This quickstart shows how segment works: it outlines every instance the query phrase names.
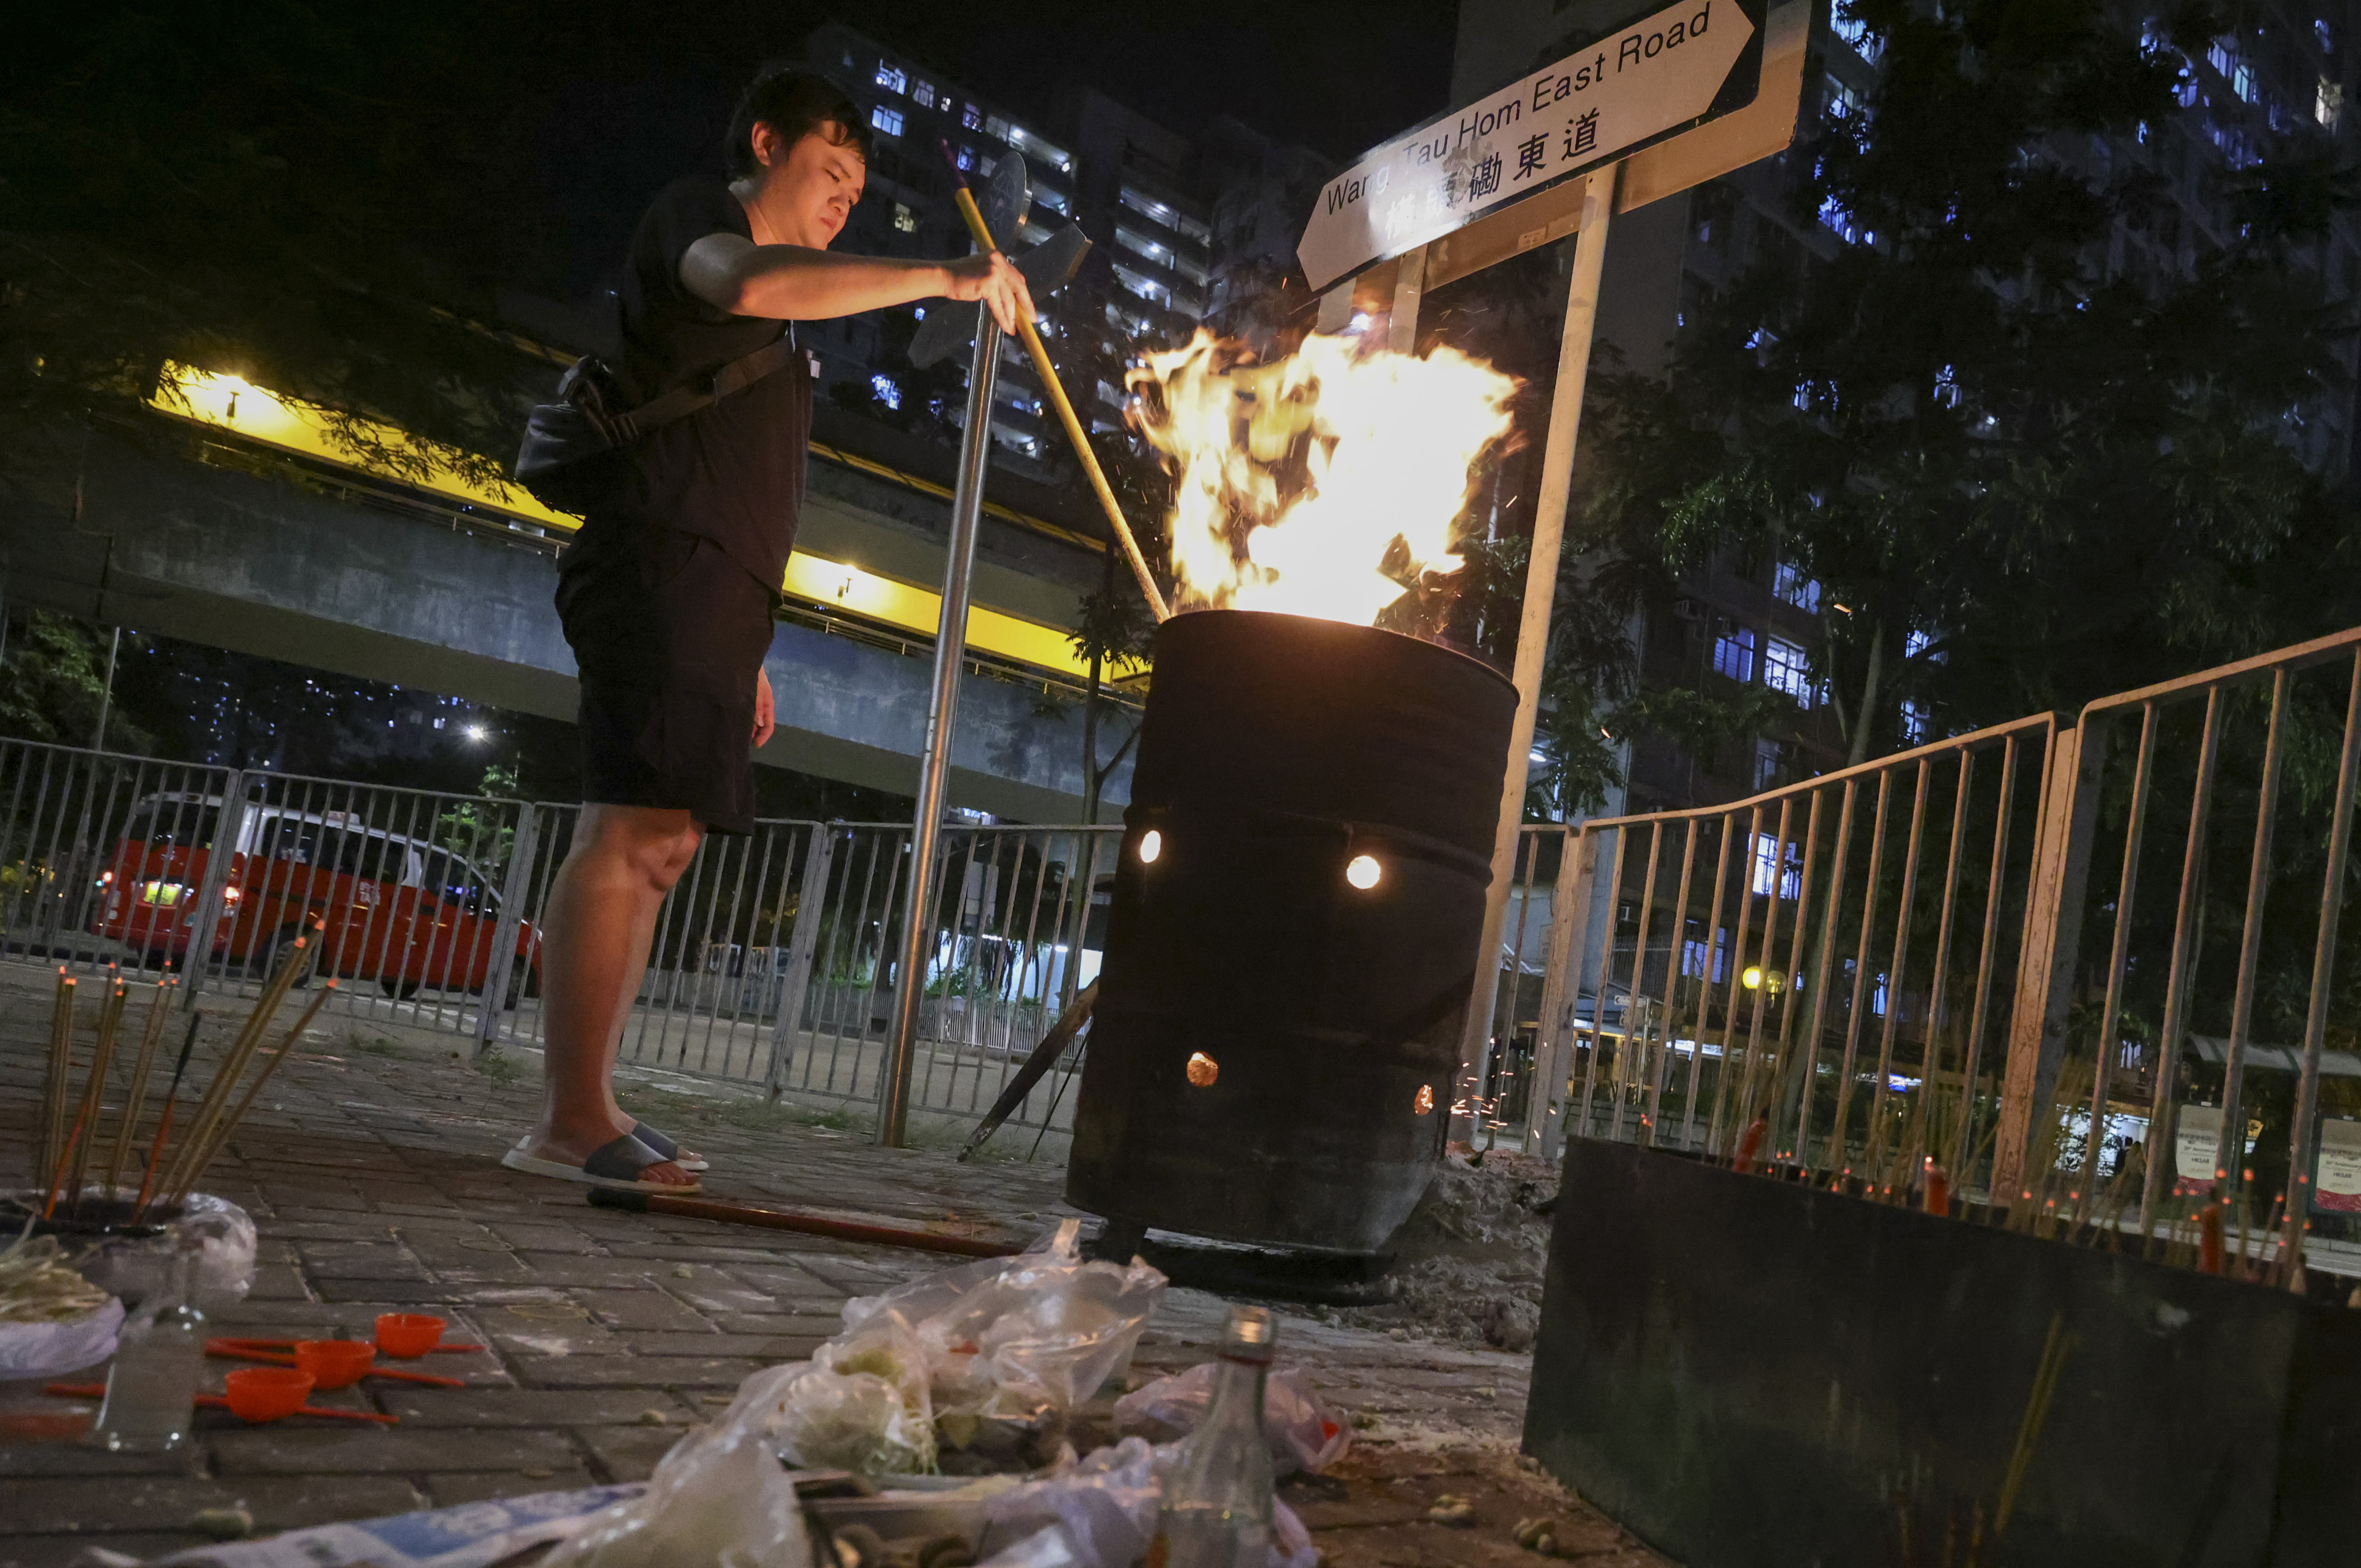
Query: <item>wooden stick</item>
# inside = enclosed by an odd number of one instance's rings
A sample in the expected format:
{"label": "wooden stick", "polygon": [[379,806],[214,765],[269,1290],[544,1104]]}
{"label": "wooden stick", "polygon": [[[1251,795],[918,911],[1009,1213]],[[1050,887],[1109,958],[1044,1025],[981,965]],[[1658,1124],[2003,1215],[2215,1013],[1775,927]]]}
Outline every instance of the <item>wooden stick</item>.
{"label": "wooden stick", "polygon": [[137,1124],[143,1112],[146,1085],[170,1012],[170,981],[158,981],[155,999],[125,1093],[119,1124],[104,1177],[103,1190],[110,1203],[119,1185]]}
{"label": "wooden stick", "polygon": [[302,1014],[282,1037],[280,1046],[254,1076],[234,1111],[225,1117],[194,1158],[187,1178],[173,1194],[173,1201],[181,1201],[218,1154],[253,1104],[262,1088],[298,1042],[302,1034],[338,984],[333,977],[324,982]]}
{"label": "wooden stick", "polygon": [[201,1008],[192,1015],[147,1157],[141,1183],[133,1211],[134,1223],[145,1214],[153,1190],[160,1157],[173,1120],[177,1093],[204,1016]]}
{"label": "wooden stick", "polygon": [[89,1149],[97,1141],[104,1088],[111,1066],[116,1035],[126,1001],[127,992],[118,978],[103,999],[97,1025],[93,1056],[77,1119],[71,1160],[61,1185],[70,1212],[79,1206],[89,1159]]}
{"label": "wooden stick", "polygon": [[963,1163],[989,1139],[1023,1102],[1092,1016],[1099,982],[1095,978],[1078,993],[1010,1081],[957,1157]]}
{"label": "wooden stick", "polygon": [[[1106,478],[1033,323],[1018,317],[1018,333],[1046,389],[1157,622],[1167,620],[1172,612],[1167,605]],[[955,200],[975,242],[987,251],[998,248],[962,176],[953,164]]]}
{"label": "wooden stick", "polygon": [[301,968],[307,962],[310,931],[297,938],[238,1034],[190,1123],[189,1133],[159,1190],[168,1194],[187,1190],[187,1161],[209,1138],[233,1092]]}
{"label": "wooden stick", "polygon": [[45,1191],[50,1184],[54,1168],[61,1160],[66,1132],[65,1105],[71,1064],[70,1055],[75,982],[60,965],[53,1008],[50,1040],[44,1079],[44,1095],[38,1155],[34,1167],[35,1190]]}
{"label": "wooden stick", "polygon": [[1023,1247],[939,1232],[840,1220],[802,1212],[773,1210],[685,1196],[676,1197],[637,1190],[592,1188],[588,1201],[596,1207],[705,1219],[720,1223],[821,1235],[840,1239],[979,1257],[1019,1255]]}

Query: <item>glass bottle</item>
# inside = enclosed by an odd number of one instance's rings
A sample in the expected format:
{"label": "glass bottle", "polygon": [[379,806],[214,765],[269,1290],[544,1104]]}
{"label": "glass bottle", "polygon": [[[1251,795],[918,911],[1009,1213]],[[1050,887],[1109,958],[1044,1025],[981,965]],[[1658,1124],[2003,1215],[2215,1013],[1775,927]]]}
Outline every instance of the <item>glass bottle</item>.
{"label": "glass bottle", "polygon": [[1205,1419],[1184,1442],[1165,1480],[1156,1534],[1147,1558],[1148,1568],[1268,1568],[1273,1513],[1274,1467],[1262,1423],[1265,1381],[1274,1352],[1275,1323],[1267,1310],[1234,1306],[1224,1332],[1212,1398]]}
{"label": "glass bottle", "polygon": [[201,1252],[194,1243],[177,1249],[170,1260],[165,1288],[142,1307],[120,1331],[117,1349],[109,1372],[104,1399],[93,1437],[111,1452],[157,1452],[172,1450],[184,1441],[192,1427],[194,1399],[203,1365],[206,1321],[194,1303]]}

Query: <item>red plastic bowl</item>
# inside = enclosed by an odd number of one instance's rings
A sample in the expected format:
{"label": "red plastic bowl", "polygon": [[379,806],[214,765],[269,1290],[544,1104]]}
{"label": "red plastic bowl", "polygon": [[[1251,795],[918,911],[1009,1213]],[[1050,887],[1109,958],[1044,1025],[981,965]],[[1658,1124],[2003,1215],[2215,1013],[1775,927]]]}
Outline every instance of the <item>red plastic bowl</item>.
{"label": "red plastic bowl", "polygon": [[296,1341],[293,1352],[297,1368],[313,1376],[315,1388],[325,1390],[343,1388],[353,1384],[368,1371],[376,1354],[376,1346],[368,1342],[340,1340]]}
{"label": "red plastic bowl", "polygon": [[445,1327],[445,1320],[432,1314],[381,1314],[375,1321],[377,1348],[388,1355],[399,1358],[414,1358],[428,1354],[439,1343]]}
{"label": "red plastic bowl", "polygon": [[253,1367],[230,1371],[225,1380],[226,1400],[232,1413],[249,1422],[271,1421],[290,1416],[303,1406],[313,1387],[313,1376],[299,1368]]}

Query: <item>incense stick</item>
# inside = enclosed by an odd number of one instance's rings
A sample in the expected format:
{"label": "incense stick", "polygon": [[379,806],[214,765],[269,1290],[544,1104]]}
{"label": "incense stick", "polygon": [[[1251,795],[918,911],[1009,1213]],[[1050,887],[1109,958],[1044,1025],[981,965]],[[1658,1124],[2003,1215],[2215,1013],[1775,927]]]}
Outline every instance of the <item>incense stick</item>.
{"label": "incense stick", "polygon": [[300,970],[305,965],[312,931],[298,937],[233,1043],[190,1123],[188,1135],[160,1190],[167,1193],[186,1190],[187,1161],[209,1138],[233,1092]]}
{"label": "incense stick", "polygon": [[159,1162],[173,1120],[177,1092],[189,1062],[204,1014],[201,1008],[192,1015],[147,1157],[139,1190],[134,1204],[132,1221],[137,1223],[147,1211],[158,1172]]}
{"label": "incense stick", "polygon": [[310,1003],[282,1037],[279,1047],[254,1076],[235,1109],[225,1117],[192,1162],[187,1179],[173,1193],[173,1201],[183,1201],[251,1108],[261,1089],[296,1045],[302,1034],[338,984],[333,977],[325,981]]}
{"label": "incense stick", "polygon": [[119,1123],[103,1179],[104,1201],[112,1202],[120,1181],[137,1121],[144,1111],[146,1085],[170,1011],[170,981],[159,981],[155,998],[126,1090]]}
{"label": "incense stick", "polygon": [[69,1164],[62,1170],[62,1190],[71,1211],[79,1204],[89,1160],[89,1150],[97,1139],[104,1090],[114,1054],[115,1037],[127,999],[127,992],[118,978],[115,979],[102,1002],[92,1058],[76,1125]]}
{"label": "incense stick", "polygon": [[53,1168],[61,1157],[66,1131],[65,1113],[75,982],[60,965],[55,995],[49,1046],[44,1080],[44,1095],[38,1151],[34,1168],[35,1190],[45,1191],[51,1181]]}

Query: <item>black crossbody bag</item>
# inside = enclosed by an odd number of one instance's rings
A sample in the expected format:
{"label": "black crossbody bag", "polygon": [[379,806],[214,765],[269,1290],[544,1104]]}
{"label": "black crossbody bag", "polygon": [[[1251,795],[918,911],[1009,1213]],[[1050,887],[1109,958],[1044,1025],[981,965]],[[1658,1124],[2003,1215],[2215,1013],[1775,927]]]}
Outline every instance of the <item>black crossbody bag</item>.
{"label": "black crossbody bag", "polygon": [[592,460],[627,445],[656,428],[682,419],[802,358],[792,328],[775,342],[722,366],[704,387],[685,384],[629,411],[617,411],[614,382],[606,366],[594,356],[584,356],[564,373],[555,401],[533,406],[516,465],[516,479],[535,498],[555,510],[577,512],[599,498],[603,483]]}

